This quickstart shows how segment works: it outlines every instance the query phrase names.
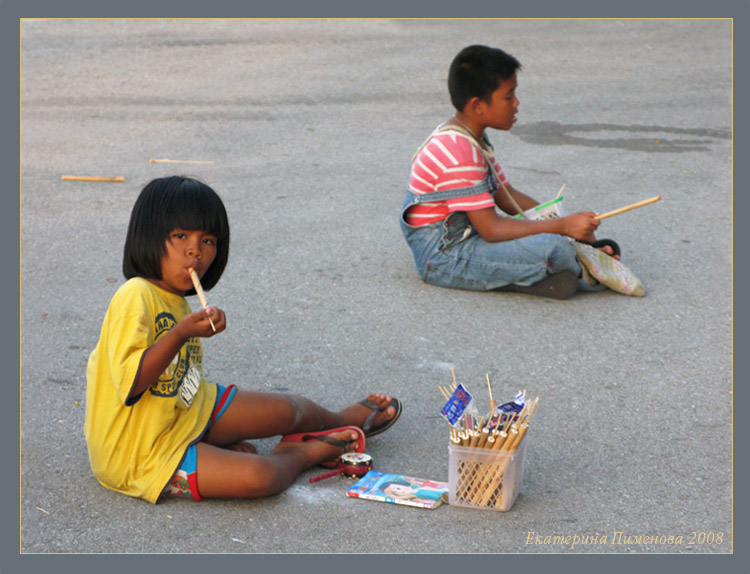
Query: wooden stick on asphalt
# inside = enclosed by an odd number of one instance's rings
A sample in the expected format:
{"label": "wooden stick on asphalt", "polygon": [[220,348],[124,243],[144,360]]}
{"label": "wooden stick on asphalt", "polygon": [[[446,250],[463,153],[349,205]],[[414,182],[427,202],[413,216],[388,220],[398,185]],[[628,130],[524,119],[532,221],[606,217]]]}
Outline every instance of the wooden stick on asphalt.
{"label": "wooden stick on asphalt", "polygon": [[214,164],[214,161],[200,161],[182,160],[160,159],[150,159],[150,163],[165,163],[188,164]]}
{"label": "wooden stick on asphalt", "polygon": [[[194,286],[195,290],[204,311],[208,306],[206,298],[202,287],[199,280],[197,273],[194,268],[191,267],[189,270],[190,276]],[[208,319],[214,332],[217,332],[215,327],[209,315]]]}
{"label": "wooden stick on asphalt", "polygon": [[113,177],[93,176],[81,176],[63,175],[60,179],[67,181],[79,181],[102,182],[124,182],[124,177],[120,176]]}
{"label": "wooden stick on asphalt", "polygon": [[655,197],[620,208],[594,217],[599,220],[600,220],[632,210],[661,200],[661,196],[655,196]]}

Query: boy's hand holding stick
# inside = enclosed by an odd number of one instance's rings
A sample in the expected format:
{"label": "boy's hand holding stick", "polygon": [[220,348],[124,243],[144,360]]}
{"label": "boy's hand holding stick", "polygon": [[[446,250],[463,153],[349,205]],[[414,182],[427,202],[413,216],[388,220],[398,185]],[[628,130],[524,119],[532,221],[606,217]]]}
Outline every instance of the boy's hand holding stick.
{"label": "boy's hand holding stick", "polygon": [[[208,305],[202,286],[201,286],[199,278],[195,269],[191,267],[189,270],[189,273],[194,286],[195,290],[203,309],[207,309]],[[214,332],[216,332],[215,326],[209,315],[208,317],[209,321]]]}

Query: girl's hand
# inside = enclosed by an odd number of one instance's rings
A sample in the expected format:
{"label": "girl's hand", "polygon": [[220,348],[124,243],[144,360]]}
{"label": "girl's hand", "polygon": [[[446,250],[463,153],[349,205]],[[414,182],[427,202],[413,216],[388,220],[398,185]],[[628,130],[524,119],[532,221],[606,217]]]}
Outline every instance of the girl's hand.
{"label": "girl's hand", "polygon": [[[186,316],[176,326],[181,332],[186,339],[190,337],[195,336],[206,338],[211,337],[225,330],[226,326],[226,317],[224,312],[214,305],[210,305],[207,309],[201,309]],[[213,323],[216,331],[213,330],[209,317]]]}
{"label": "girl's hand", "polygon": [[[194,312],[186,316],[164,335],[145,351],[137,379],[134,384],[129,396],[133,397],[139,395],[151,386],[165,370],[189,338],[194,336],[203,337],[210,337],[226,329],[226,320],[224,312],[215,306],[210,306],[206,309]],[[217,331],[215,333],[208,319],[209,315]]]}
{"label": "girl's hand", "polygon": [[596,213],[592,212],[580,212],[575,214],[565,217],[560,220],[562,227],[562,235],[568,236],[582,242],[589,243],[595,241],[594,232],[600,224],[599,220],[595,219]]}

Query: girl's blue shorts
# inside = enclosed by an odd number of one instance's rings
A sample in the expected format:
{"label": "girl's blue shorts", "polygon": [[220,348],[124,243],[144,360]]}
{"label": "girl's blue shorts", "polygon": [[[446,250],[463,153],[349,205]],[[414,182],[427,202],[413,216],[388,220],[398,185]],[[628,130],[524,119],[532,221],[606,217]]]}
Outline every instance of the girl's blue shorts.
{"label": "girl's blue shorts", "polygon": [[[165,488],[162,495],[173,497],[184,497],[189,496],[198,501],[202,500],[197,488],[197,450],[195,444],[191,444],[188,448],[182,463]],[[217,394],[215,406],[207,430],[217,421],[219,420],[233,400],[237,390],[236,384],[226,387],[218,385]]]}

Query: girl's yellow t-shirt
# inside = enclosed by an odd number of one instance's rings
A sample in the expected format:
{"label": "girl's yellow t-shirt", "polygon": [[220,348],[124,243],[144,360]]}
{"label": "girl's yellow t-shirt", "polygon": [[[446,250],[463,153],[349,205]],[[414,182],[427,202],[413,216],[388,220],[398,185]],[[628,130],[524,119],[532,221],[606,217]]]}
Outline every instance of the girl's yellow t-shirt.
{"label": "girl's yellow t-shirt", "polygon": [[127,281],[113,296],[103,322],[99,341],[89,358],[87,372],[86,412],[84,428],[92,470],[101,484],[111,489],[156,503],[163,489],[179,466],[188,446],[201,438],[207,427],[216,400],[217,386],[206,381],[202,371],[202,349],[200,338],[194,337],[188,340],[170,365],[153,385],[139,396],[130,396],[145,351],[192,310],[185,298],[168,292],[142,278],[134,278]]}

